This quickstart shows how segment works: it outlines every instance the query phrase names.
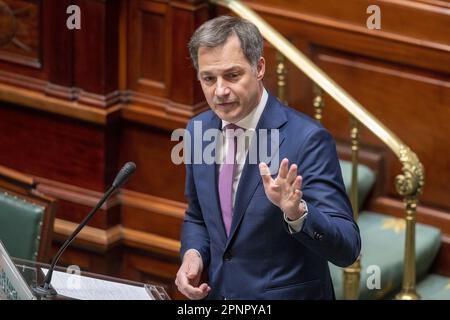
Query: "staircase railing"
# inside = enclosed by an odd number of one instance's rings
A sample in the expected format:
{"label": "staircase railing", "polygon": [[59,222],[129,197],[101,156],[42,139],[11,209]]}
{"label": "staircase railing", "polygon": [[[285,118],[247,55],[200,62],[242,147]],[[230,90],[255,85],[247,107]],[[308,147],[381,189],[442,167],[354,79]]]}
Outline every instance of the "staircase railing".
{"label": "staircase railing", "polygon": [[[316,95],[314,101],[315,117],[319,122],[322,118],[323,100],[323,90],[327,93],[342,107],[351,115],[352,175],[352,187],[350,196],[355,219],[358,220],[357,164],[358,165],[359,124],[363,124],[392,150],[402,164],[402,174],[397,175],[395,181],[396,190],[404,199],[406,210],[406,223],[404,267],[402,290],[397,294],[396,299],[410,300],[420,298],[416,291],[415,238],[416,207],[424,185],[424,169],[416,154],[406,145],[390,130],[379,121],[367,110],[335,82],[306,56],[250,8],[238,0],[209,0],[212,3],[226,7],[239,16],[250,21],[256,25],[265,39],[277,50],[277,63],[278,91],[280,100],[285,100],[286,69],[283,58],[286,58],[314,82]],[[349,267],[344,269],[344,298],[349,299],[358,299],[359,295],[361,261],[360,256],[355,263]]]}

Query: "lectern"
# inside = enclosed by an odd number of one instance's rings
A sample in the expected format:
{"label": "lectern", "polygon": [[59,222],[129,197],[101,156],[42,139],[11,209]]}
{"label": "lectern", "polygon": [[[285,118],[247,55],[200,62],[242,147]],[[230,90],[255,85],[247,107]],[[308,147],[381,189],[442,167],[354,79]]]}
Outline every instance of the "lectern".
{"label": "lectern", "polygon": [[80,270],[74,266],[67,268],[58,267],[53,271],[52,284],[58,295],[42,298],[35,295],[31,288],[37,284],[41,284],[50,265],[37,262],[14,258],[11,258],[0,240],[0,300],[22,300],[53,299],[60,300],[71,299],[94,300],[170,300],[169,296],[163,287],[158,285],[132,281],[91,273],[78,271]]}

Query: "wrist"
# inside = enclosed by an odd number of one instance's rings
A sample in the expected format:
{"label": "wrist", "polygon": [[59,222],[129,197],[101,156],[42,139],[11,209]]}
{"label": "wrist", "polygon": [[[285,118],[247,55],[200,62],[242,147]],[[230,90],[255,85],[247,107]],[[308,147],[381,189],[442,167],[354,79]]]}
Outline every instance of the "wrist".
{"label": "wrist", "polygon": [[307,208],[306,203],[303,199],[301,199],[299,204],[296,208],[296,210],[292,210],[292,212],[285,212],[285,216],[288,221],[294,221],[299,219],[307,212]]}
{"label": "wrist", "polygon": [[194,249],[188,249],[185,253],[183,257],[183,260],[188,259],[193,259],[200,258],[198,259],[202,260],[202,258],[198,250]]}

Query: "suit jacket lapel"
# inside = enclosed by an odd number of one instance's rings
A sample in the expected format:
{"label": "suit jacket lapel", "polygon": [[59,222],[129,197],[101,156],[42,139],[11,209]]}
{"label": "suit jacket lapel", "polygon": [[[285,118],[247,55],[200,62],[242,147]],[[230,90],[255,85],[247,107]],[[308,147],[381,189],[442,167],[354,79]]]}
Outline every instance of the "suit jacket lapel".
{"label": "suit jacket lapel", "polygon": [[[204,176],[206,180],[211,183],[211,192],[204,196],[208,197],[212,203],[213,210],[210,214],[214,215],[214,218],[212,220],[216,222],[216,229],[221,231],[221,235],[225,244],[227,238],[225,228],[223,222],[222,215],[220,207],[217,184],[217,165],[215,162],[212,164],[203,164],[201,167],[205,172]],[[204,161],[203,157],[203,153],[206,147],[212,143],[212,141],[203,141],[203,135],[207,129],[215,129],[219,130],[218,133],[220,133],[221,125],[221,120],[213,112],[212,114],[211,120],[203,124],[202,133],[202,161]],[[215,143],[217,143],[219,137],[216,137]]]}
{"label": "suit jacket lapel", "polygon": [[[227,248],[242,220],[244,214],[261,178],[258,165],[261,160],[259,156],[259,147],[258,149],[257,164],[249,164],[249,159],[250,151],[247,155],[246,161],[240,179],[237,191],[232,223],[230,233],[227,242]],[[266,129],[271,132],[271,129],[279,129],[287,120],[286,116],[275,97],[274,97],[269,94],[269,99],[258,123],[256,130],[256,137],[258,137],[259,129]],[[279,142],[272,139],[274,136],[268,132],[268,137],[270,136],[271,145],[268,151],[272,156],[271,161],[278,158],[273,156],[278,153],[279,149],[285,137],[281,129],[279,132]],[[256,144],[258,139],[253,139],[251,148]],[[268,161],[268,165],[270,166],[270,161]],[[275,165],[278,166],[279,162]]]}

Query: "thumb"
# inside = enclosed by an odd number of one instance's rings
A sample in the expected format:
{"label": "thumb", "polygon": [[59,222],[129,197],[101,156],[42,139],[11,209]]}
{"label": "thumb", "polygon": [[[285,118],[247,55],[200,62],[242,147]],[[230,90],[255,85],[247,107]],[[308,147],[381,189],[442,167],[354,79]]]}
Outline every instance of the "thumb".
{"label": "thumb", "polygon": [[193,279],[198,275],[199,271],[199,265],[196,263],[190,263],[188,267],[187,274],[188,279],[192,280]]}
{"label": "thumb", "polygon": [[270,171],[266,163],[262,162],[259,165],[260,174],[262,178],[263,182],[265,188],[267,188],[273,179],[272,178],[270,174]]}

